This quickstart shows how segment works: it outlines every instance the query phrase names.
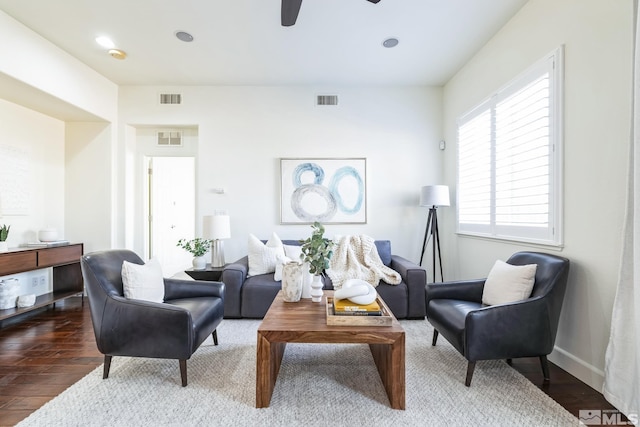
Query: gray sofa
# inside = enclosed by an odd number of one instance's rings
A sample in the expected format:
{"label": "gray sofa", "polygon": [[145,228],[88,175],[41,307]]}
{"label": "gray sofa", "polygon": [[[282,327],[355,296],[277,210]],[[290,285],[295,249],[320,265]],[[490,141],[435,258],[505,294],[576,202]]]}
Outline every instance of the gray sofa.
{"label": "gray sofa", "polygon": [[[281,287],[281,281],[275,281],[273,273],[247,277],[248,267],[248,255],[224,267],[221,280],[225,285],[225,297],[224,318],[263,318]],[[389,285],[381,281],[376,290],[398,319],[424,319],[426,312],[425,299],[426,271],[421,267],[402,257],[391,254],[391,245],[389,240],[376,240],[375,244],[381,259],[385,265],[398,272],[402,278],[402,282],[398,285]],[[324,276],[324,289],[333,290],[331,280]],[[298,240],[283,240],[284,245],[301,245]]]}

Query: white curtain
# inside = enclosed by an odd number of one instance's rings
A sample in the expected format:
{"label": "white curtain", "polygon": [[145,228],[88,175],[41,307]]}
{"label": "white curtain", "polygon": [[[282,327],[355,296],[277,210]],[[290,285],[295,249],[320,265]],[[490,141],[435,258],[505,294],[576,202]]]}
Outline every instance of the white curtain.
{"label": "white curtain", "polygon": [[638,116],[640,112],[640,33],[638,29],[639,14],[638,0],[635,0],[635,32],[632,123],[630,151],[629,182],[623,251],[618,286],[613,308],[611,332],[610,339],[606,353],[605,368],[605,379],[603,389],[604,397],[619,410],[627,415],[640,413],[640,120]]}

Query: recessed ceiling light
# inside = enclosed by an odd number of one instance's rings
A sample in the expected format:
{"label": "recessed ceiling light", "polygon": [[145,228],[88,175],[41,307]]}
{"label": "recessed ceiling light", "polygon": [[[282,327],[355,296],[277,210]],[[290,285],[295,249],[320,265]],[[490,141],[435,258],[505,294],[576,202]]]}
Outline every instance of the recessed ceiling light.
{"label": "recessed ceiling light", "polygon": [[382,44],[383,46],[387,48],[391,48],[397,46],[399,42],[400,41],[396,38],[389,38],[385,40],[384,40]]}
{"label": "recessed ceiling light", "polygon": [[117,49],[110,49],[108,52],[113,58],[121,60],[124,60],[126,57],[127,56],[125,52],[121,50]]}
{"label": "recessed ceiling light", "polygon": [[104,36],[98,36],[100,37],[96,37],[95,41],[101,46],[106,49],[113,49],[115,46],[114,42],[108,37]]}
{"label": "recessed ceiling light", "polygon": [[184,31],[177,31],[175,34],[178,39],[184,42],[190,42],[194,39],[192,35]]}

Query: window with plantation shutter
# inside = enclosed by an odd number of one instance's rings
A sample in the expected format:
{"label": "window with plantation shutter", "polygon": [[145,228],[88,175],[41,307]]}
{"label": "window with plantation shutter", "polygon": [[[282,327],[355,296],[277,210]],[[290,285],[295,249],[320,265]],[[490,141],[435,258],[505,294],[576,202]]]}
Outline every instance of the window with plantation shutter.
{"label": "window with plantation shutter", "polygon": [[553,245],[562,245],[561,214],[561,160],[562,50],[558,49],[533,66],[521,76],[458,120],[458,159],[457,220],[459,233]]}

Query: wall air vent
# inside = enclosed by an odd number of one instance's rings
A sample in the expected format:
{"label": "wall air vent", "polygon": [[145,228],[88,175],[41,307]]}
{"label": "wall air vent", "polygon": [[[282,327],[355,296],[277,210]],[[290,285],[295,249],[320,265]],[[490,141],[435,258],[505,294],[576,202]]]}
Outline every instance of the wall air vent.
{"label": "wall air vent", "polygon": [[160,104],[181,104],[181,94],[160,94]]}
{"label": "wall air vent", "polygon": [[316,104],[316,105],[321,106],[334,106],[338,105],[338,95],[317,95]]}
{"label": "wall air vent", "polygon": [[159,131],[157,134],[157,145],[165,147],[171,146],[175,147],[176,146],[182,146],[182,132],[178,131]]}

